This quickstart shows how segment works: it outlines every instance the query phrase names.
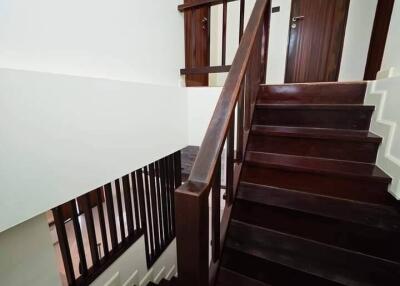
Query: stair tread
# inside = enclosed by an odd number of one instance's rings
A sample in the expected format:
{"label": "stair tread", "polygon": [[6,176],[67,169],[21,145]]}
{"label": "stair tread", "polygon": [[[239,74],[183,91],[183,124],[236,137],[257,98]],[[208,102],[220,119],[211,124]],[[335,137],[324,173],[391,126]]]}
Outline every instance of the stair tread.
{"label": "stair tread", "polygon": [[347,285],[395,285],[387,282],[400,281],[400,265],[394,262],[374,257],[328,245],[318,242],[257,226],[252,225],[238,221],[232,220],[226,247],[233,249],[270,261],[327,279]]}
{"label": "stair tread", "polygon": [[[260,185],[242,181],[237,195],[237,199],[244,200],[266,205],[280,207],[303,212],[343,220],[375,227],[392,231],[400,231],[400,210],[394,206],[386,206],[334,197],[312,193],[269,186]],[[395,203],[393,198],[393,204]]]}
{"label": "stair tread", "polygon": [[219,286],[229,286],[233,285],[240,286],[269,286],[271,285],[265,283],[246,276],[231,270],[221,267],[219,271],[218,280],[216,285]]}
{"label": "stair tread", "polygon": [[294,137],[310,138],[327,139],[337,139],[353,141],[373,142],[380,143],[382,139],[378,136],[368,131],[362,130],[341,129],[327,128],[300,127],[280,126],[257,125],[252,125],[252,134],[259,135],[277,136]]}
{"label": "stair tread", "polygon": [[328,159],[312,157],[307,157],[291,155],[267,153],[251,151],[246,153],[246,164],[264,167],[282,168],[297,171],[302,171],[323,174],[332,174],[350,177],[356,177],[391,183],[391,178],[378,167],[373,164]]}
{"label": "stair tread", "polygon": [[257,110],[258,109],[283,109],[316,110],[350,110],[348,111],[355,110],[366,110],[373,111],[375,108],[375,106],[366,105],[358,104],[284,104],[262,103],[258,102],[256,105]]}

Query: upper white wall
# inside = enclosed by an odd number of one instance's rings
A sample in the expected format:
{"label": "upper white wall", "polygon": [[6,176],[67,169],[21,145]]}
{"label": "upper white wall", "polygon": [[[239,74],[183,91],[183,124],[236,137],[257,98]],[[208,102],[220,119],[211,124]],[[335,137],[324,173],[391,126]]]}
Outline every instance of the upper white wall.
{"label": "upper white wall", "polygon": [[0,232],[8,228],[115,179],[177,150],[187,146],[187,114],[186,93],[184,89],[176,86],[161,86],[109,80],[0,69],[0,175],[1,189],[0,212]]}
{"label": "upper white wall", "polygon": [[154,0],[150,1],[128,0],[87,0],[83,1],[75,0],[64,1],[58,0],[0,0],[0,68],[6,68],[38,71],[150,83],[176,85],[180,83],[179,70],[184,66],[183,17],[177,10],[177,5],[181,4],[182,0]]}
{"label": "upper white wall", "polygon": [[344,81],[363,80],[365,69],[373,25],[377,4],[377,0],[350,0],[350,4],[346,29],[339,77],[339,81]]}
{"label": "upper white wall", "polygon": [[400,76],[400,36],[400,1],[396,0],[395,3],[387,39],[383,60],[381,70],[387,70],[391,68],[395,68]]}
{"label": "upper white wall", "polygon": [[268,59],[267,72],[267,83],[272,84],[279,84],[284,82],[286,65],[286,60],[288,43],[289,35],[289,30],[291,7],[291,0],[272,0],[272,7],[280,6],[280,12],[274,13],[271,14],[270,30],[269,47]]}

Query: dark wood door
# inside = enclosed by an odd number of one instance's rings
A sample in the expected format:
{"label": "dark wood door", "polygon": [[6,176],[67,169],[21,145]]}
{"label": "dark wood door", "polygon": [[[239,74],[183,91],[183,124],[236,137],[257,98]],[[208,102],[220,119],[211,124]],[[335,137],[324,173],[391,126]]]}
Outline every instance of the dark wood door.
{"label": "dark wood door", "polygon": [[339,73],[341,57],[344,39],[349,4],[349,0],[292,0],[292,6],[289,33],[289,40],[285,79],[285,83],[312,82],[318,82],[337,81]]}

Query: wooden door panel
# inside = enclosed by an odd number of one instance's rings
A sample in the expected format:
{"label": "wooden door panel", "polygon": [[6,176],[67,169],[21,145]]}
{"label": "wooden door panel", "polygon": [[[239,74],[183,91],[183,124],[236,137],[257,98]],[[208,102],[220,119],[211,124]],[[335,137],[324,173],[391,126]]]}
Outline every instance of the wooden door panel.
{"label": "wooden door panel", "polygon": [[[340,67],[341,56],[345,32],[349,4],[349,0],[293,0],[290,23],[289,41],[287,59],[285,82],[289,83],[302,82],[314,82],[337,81]],[[297,16],[304,16],[304,18],[293,23],[292,19]],[[296,27],[291,26],[296,23]]]}

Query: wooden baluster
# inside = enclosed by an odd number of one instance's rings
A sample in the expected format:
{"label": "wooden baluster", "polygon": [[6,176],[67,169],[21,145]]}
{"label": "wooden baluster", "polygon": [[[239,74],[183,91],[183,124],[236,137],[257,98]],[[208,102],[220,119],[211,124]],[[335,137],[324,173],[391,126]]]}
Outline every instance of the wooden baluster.
{"label": "wooden baluster", "polygon": [[236,161],[240,163],[241,162],[243,161],[243,147],[244,141],[243,143],[244,133],[244,90],[245,82],[243,81],[241,88],[241,89],[237,106],[237,133],[236,131],[237,136],[236,140],[237,140]]}
{"label": "wooden baluster", "polygon": [[153,228],[154,226],[152,222],[153,222],[153,216],[151,206],[150,193],[149,188],[149,184],[148,180],[149,180],[148,176],[149,172],[148,173],[148,168],[147,166],[143,168],[144,178],[144,187],[145,185],[144,191],[146,203],[147,223],[148,234],[150,250],[150,255],[153,259],[155,247],[154,243]]}
{"label": "wooden baluster", "polygon": [[225,66],[226,64],[226,39],[227,21],[227,0],[223,0],[223,15],[222,34],[222,66]]}
{"label": "wooden baluster", "polygon": [[169,202],[170,207],[169,210],[169,215],[171,219],[171,237],[175,237],[175,212],[174,191],[175,191],[174,184],[174,176],[173,155],[169,155],[168,157],[167,155],[167,164],[168,168],[167,169],[169,186],[168,184]]}
{"label": "wooden baluster", "polygon": [[214,263],[218,261],[220,257],[220,211],[221,205],[220,207],[221,185],[221,158],[219,158],[216,166],[213,185],[212,190],[212,260]]}
{"label": "wooden baluster", "polygon": [[244,27],[244,21],[245,5],[245,0],[240,0],[240,15],[239,32],[239,44],[241,40],[243,35]]}
{"label": "wooden baluster", "polygon": [[109,253],[108,243],[106,229],[104,214],[103,204],[104,198],[102,191],[103,191],[103,188],[99,188],[96,190],[97,206],[98,210],[99,222],[101,234],[104,256],[107,256]]}
{"label": "wooden baluster", "polygon": [[152,221],[154,232],[154,237],[155,251],[157,256],[159,255],[160,251],[160,244],[159,225],[157,208],[157,199],[155,183],[155,172],[154,163],[149,164],[149,173],[150,187],[149,192],[151,201],[152,217]]}
{"label": "wooden baluster", "polygon": [[262,65],[264,73],[262,76],[262,82],[266,84],[267,68],[268,59],[269,41],[269,31],[270,27],[271,7],[271,1],[269,1],[264,17],[263,33],[264,41],[264,48],[263,46],[264,54],[263,65]]}
{"label": "wooden baluster", "polygon": [[135,219],[136,226],[135,230],[136,236],[139,236],[143,227],[140,222],[139,207],[138,195],[137,184],[136,179],[135,172],[131,172],[132,190],[133,204]]}
{"label": "wooden baluster", "polygon": [[104,191],[106,199],[107,216],[108,218],[109,227],[111,242],[112,248],[114,251],[118,244],[117,231],[115,217],[114,207],[112,189],[111,183],[109,183],[104,186]]}
{"label": "wooden baluster", "polygon": [[162,197],[161,180],[160,160],[159,160],[154,163],[155,167],[156,188],[156,192],[158,200],[157,199],[158,212],[158,216],[159,224],[161,245],[166,245],[165,232],[165,226],[163,220],[163,201]]}
{"label": "wooden baluster", "polygon": [[231,123],[231,127],[230,127],[227,139],[227,146],[226,167],[226,201],[230,206],[233,202],[233,191],[234,169],[234,152],[235,120],[235,115],[233,112]]}
{"label": "wooden baluster", "polygon": [[145,197],[145,193],[143,183],[143,174],[141,169],[140,169],[135,172],[135,173],[138,195],[138,199],[140,210],[140,214],[141,226],[143,231],[145,235],[145,246],[146,260],[148,268],[150,268],[150,259],[151,261],[150,253],[150,249],[148,233],[147,228],[147,217],[146,212]]}
{"label": "wooden baluster", "polygon": [[75,276],[71,256],[70,249],[68,241],[68,237],[66,231],[63,217],[61,207],[57,207],[52,210],[59,244],[62,257],[66,276],[68,285],[75,285]]}
{"label": "wooden baluster", "polygon": [[99,264],[99,256],[95,231],[92,209],[90,199],[90,193],[89,193],[82,196],[82,200],[84,203],[84,210],[86,226],[87,230],[90,249],[92,261],[95,266]]}
{"label": "wooden baluster", "polygon": [[250,127],[251,120],[250,115],[251,105],[252,85],[251,77],[252,65],[249,65],[245,77],[244,96],[244,102],[245,100],[244,107],[245,105],[244,118],[244,131],[247,132],[249,131]]}
{"label": "wooden baluster", "polygon": [[129,176],[130,175],[126,175],[122,177],[124,196],[126,219],[127,217],[128,238],[134,235],[133,213],[132,208],[132,203],[130,187]]}
{"label": "wooden baluster", "polygon": [[176,151],[173,156],[174,160],[174,165],[175,183],[175,189],[182,185],[181,160],[181,151]]}
{"label": "wooden baluster", "polygon": [[80,260],[81,271],[82,277],[86,277],[88,272],[87,264],[84,246],[82,236],[82,231],[80,225],[78,216],[78,212],[75,200],[71,200],[68,204],[71,210],[71,221],[72,219],[75,234],[75,238],[77,246],[79,258]]}
{"label": "wooden baluster", "polygon": [[121,192],[119,179],[117,179],[116,181],[115,179],[115,184],[117,203],[117,207],[119,220],[119,224],[121,235],[121,240],[124,240],[125,238],[125,227],[123,211],[122,202],[122,197]]}
{"label": "wooden baluster", "polygon": [[165,227],[165,232],[166,240],[169,241],[172,237],[170,232],[171,228],[170,226],[171,224],[170,218],[168,214],[169,212],[169,208],[168,197],[167,192],[168,194],[168,188],[167,183],[168,185],[167,179],[166,164],[166,160],[167,159],[163,158],[160,161],[160,165],[161,183],[162,189],[161,187],[162,192],[163,210],[163,219]]}

